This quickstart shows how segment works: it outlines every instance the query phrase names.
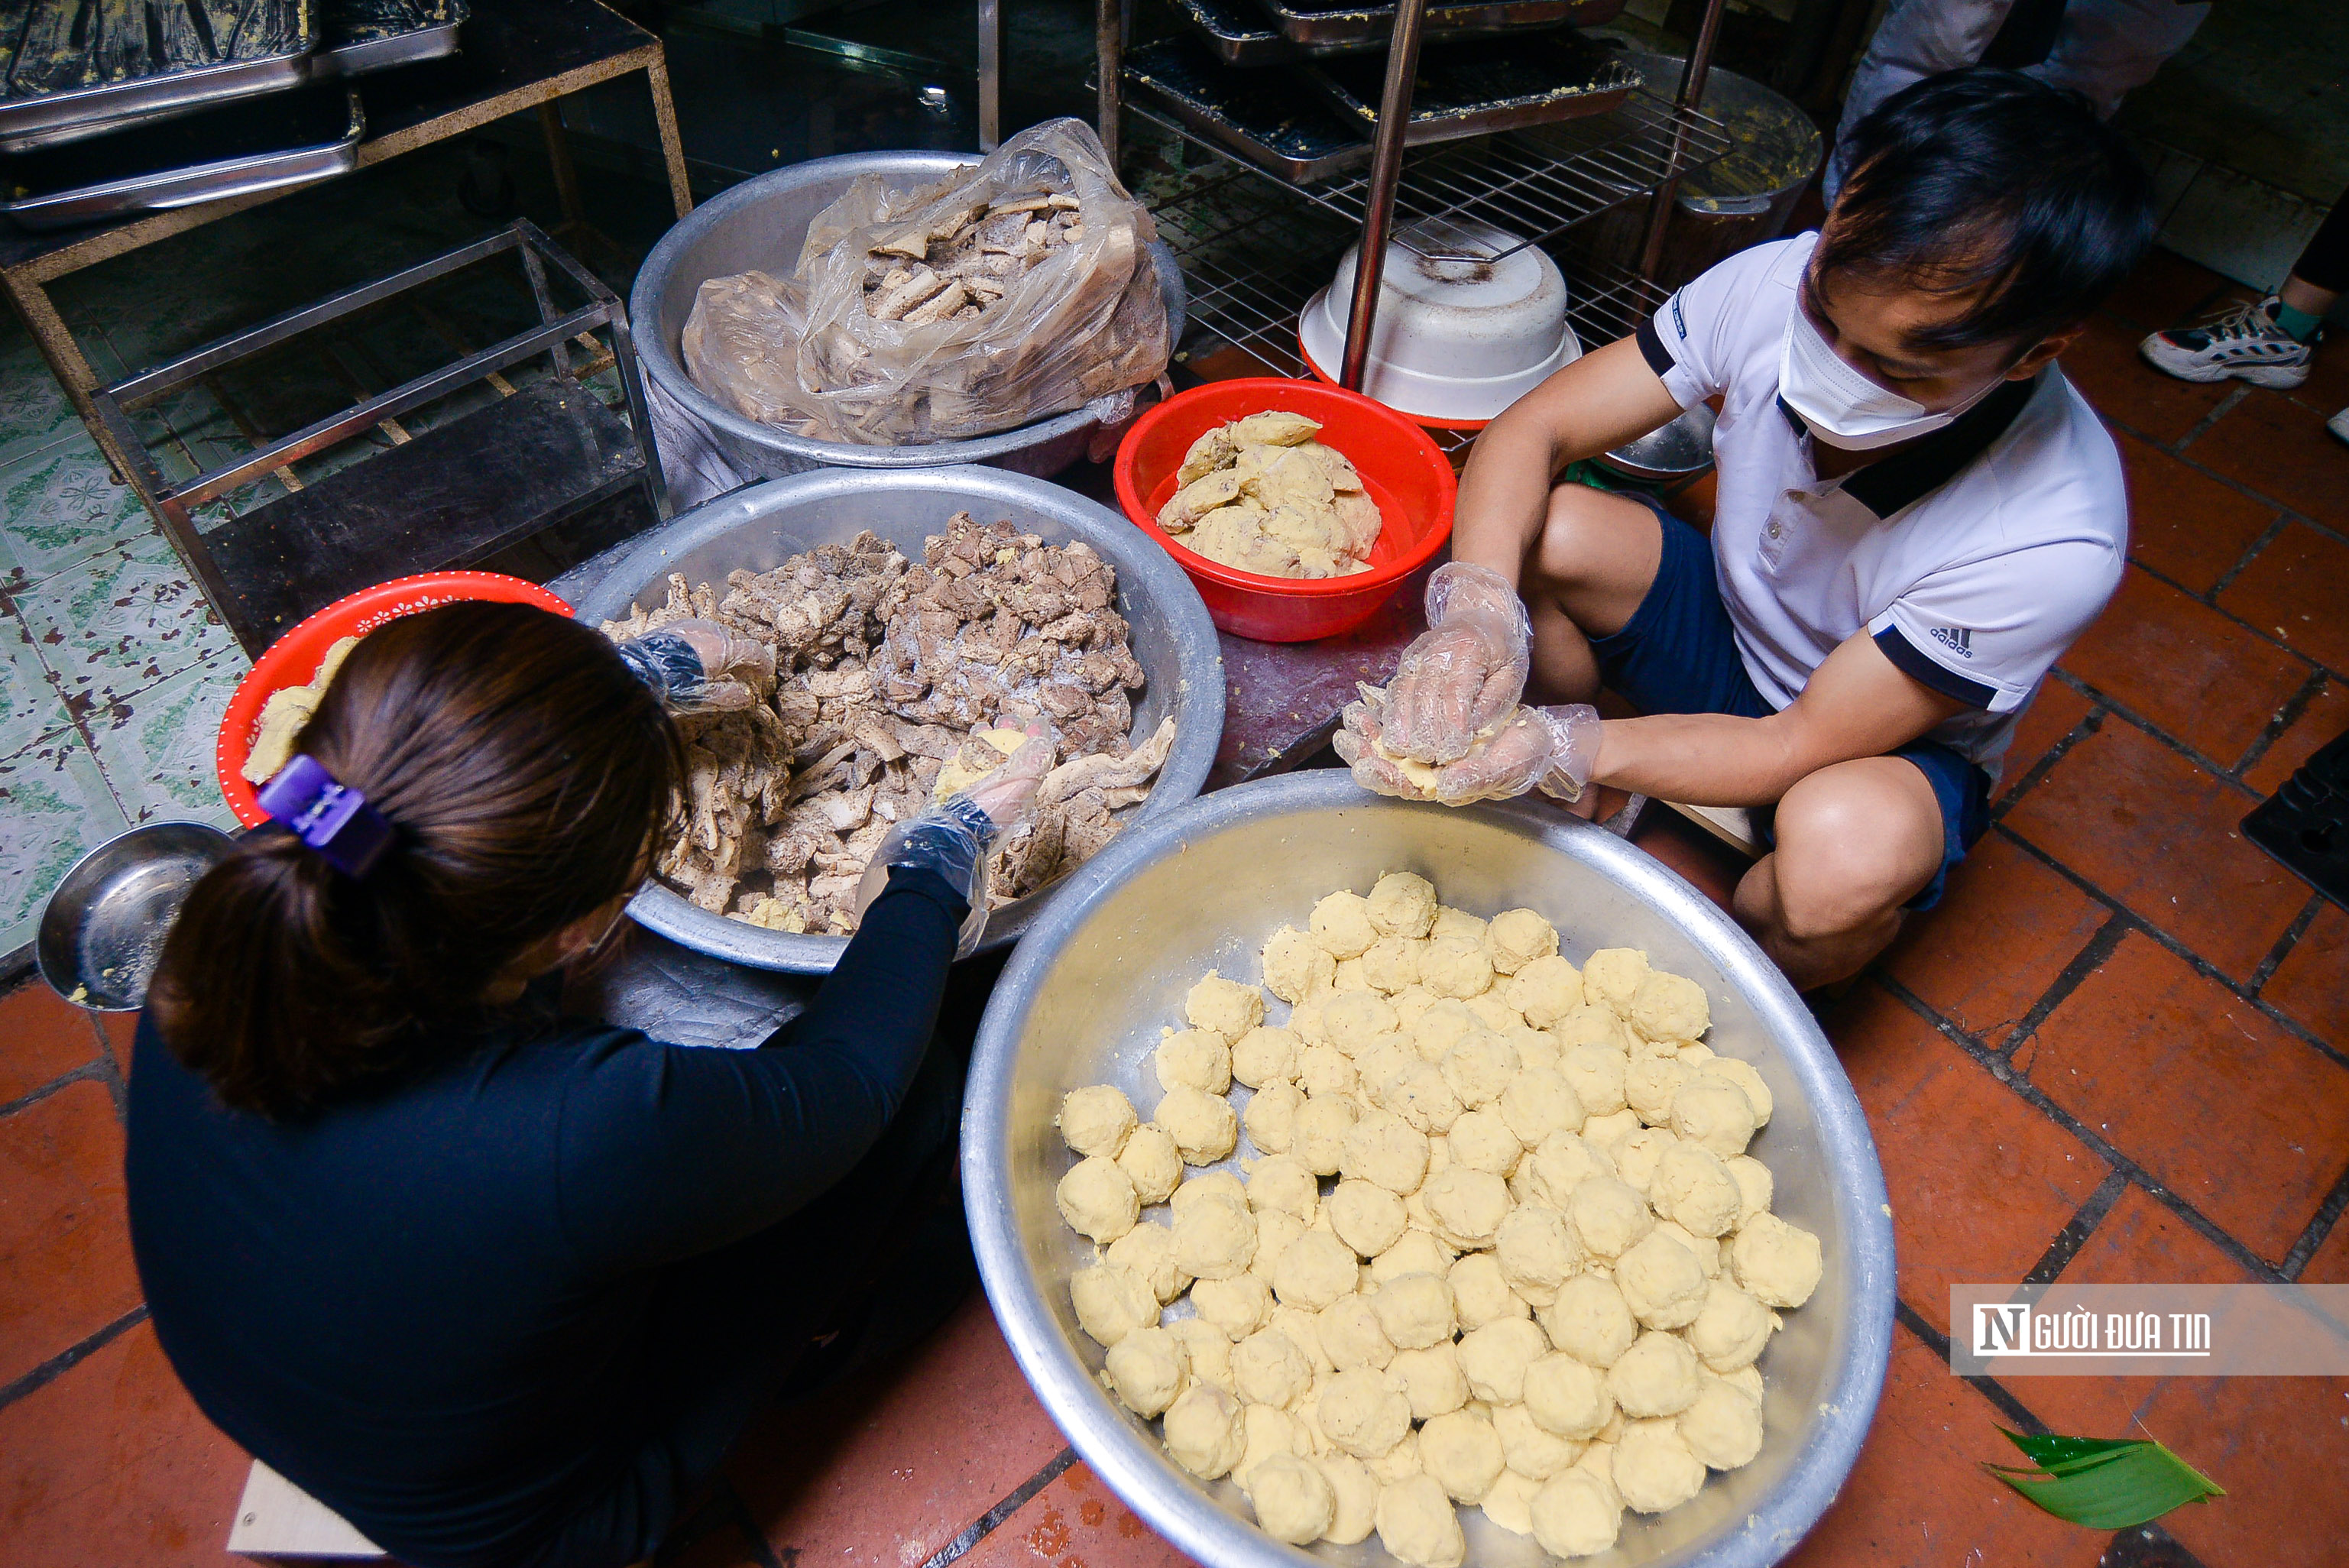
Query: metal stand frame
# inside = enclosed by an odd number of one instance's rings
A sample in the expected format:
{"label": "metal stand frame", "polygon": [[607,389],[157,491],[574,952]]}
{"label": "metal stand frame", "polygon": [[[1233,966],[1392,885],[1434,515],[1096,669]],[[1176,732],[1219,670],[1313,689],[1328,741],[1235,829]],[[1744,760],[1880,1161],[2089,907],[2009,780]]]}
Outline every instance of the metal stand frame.
{"label": "metal stand frame", "polygon": [[[665,519],[669,509],[624,301],[526,219],[510,228],[371,284],[342,293],[225,337],[89,394],[94,418],[126,460],[129,476],[215,606],[233,605],[237,597],[194,523],[194,509],[378,426],[398,445],[411,438],[397,424],[398,417],[476,382],[489,381],[506,396],[514,390],[501,373],[544,353],[559,376],[572,381],[601,366],[582,366],[574,377],[568,346],[574,342],[602,356],[593,331],[605,328],[655,511]],[[467,267],[508,252],[515,253],[526,274],[541,324],[326,417],[231,461],[176,482],[167,478],[129,417],[130,412],[303,335],[379,304]],[[547,284],[551,263],[589,299],[583,308],[558,314]]]}
{"label": "metal stand frame", "polygon": [[[1729,150],[1720,125],[1698,112],[1726,0],[1708,0],[1669,114],[1610,145],[1547,163],[1521,160],[1471,170],[1461,164],[1460,142],[1431,154],[1411,177],[1404,174],[1405,135],[1427,0],[1399,0],[1368,178],[1361,181],[1296,194],[1360,224],[1360,252],[1340,385],[1360,390],[1380,298],[1385,251],[1399,205],[1422,219],[1473,212],[1547,228],[1527,242],[1541,243],[1598,211],[1646,193],[1650,201],[1640,278],[1599,280],[1609,299],[1653,282],[1680,179]],[[1118,65],[1123,52],[1120,0],[1097,0],[1098,131],[1115,158],[1123,108]],[[1234,276],[1205,292],[1283,299],[1291,290],[1254,277]],[[1588,183],[1559,171],[1587,162]],[[1194,297],[1193,319],[1211,319],[1212,312]],[[1178,126],[1158,120],[1179,137],[1205,147]],[[1623,183],[1628,168],[1638,168],[1637,184],[1627,191]],[[982,33],[994,0],[982,0]],[[1660,141],[1652,150],[1638,139],[1650,134]],[[1249,316],[1262,308],[1252,296]],[[1262,325],[1277,329],[1277,315]]]}

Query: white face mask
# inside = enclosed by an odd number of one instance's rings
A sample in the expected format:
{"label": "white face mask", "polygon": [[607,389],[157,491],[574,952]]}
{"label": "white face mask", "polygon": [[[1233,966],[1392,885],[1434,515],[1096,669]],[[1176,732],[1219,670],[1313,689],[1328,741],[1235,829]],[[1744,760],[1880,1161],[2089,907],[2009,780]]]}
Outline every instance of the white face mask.
{"label": "white face mask", "polygon": [[1937,412],[1873,382],[1836,354],[1798,303],[1792,308],[1782,345],[1780,394],[1820,441],[1844,450],[1868,451],[1945,428],[2000,384],[1995,379],[1956,407]]}

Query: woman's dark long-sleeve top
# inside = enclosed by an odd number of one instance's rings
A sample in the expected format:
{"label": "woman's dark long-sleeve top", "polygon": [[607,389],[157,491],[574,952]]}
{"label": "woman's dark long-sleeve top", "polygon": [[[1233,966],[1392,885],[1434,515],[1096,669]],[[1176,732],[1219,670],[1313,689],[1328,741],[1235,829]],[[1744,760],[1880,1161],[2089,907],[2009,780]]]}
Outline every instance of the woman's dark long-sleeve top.
{"label": "woman's dark long-sleeve top", "polygon": [[197,1403],[228,1435],[387,1545],[450,1560],[492,1560],[485,1542],[526,1543],[610,1483],[645,1438],[641,1424],[664,1394],[640,1386],[648,1305],[663,1268],[777,1225],[842,1178],[877,1141],[922,1063],[965,904],[936,874],[899,869],[808,1010],[762,1049],[736,1051],[664,1046],[636,1031],[570,1020],[487,1031],[443,1064],[386,1091],[285,1122],[223,1109],[141,1018],[129,1082],[127,1175],[135,1253],[160,1341]]}

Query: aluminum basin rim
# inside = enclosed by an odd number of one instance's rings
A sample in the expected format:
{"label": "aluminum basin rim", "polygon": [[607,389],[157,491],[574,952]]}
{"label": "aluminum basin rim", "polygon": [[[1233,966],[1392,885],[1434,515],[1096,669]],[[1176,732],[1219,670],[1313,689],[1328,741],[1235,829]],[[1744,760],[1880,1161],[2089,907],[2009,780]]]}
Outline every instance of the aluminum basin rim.
{"label": "aluminum basin rim", "polygon": [[[1050,1417],[1109,1487],[1183,1553],[1222,1568],[1325,1565],[1328,1560],[1278,1542],[1167,1472],[1152,1446],[1128,1426],[1072,1351],[1028,1258],[1013,1213],[1009,1122],[1019,1038],[1030,1002],[1063,946],[1101,904],[1143,870],[1229,826],[1254,820],[1341,810],[1454,810],[1388,801],[1361,790],[1342,769],[1319,769],[1248,783],[1193,799],[1176,810],[1129,830],[1070,877],[1025,934],[994,990],[975,1042],[963,1112],[961,1159],[967,1212],[983,1286],[1015,1357]],[[1892,1342],[1894,1244],[1887,1187],[1864,1113],[1827,1040],[1784,976],[1743,931],[1684,879],[1606,830],[1520,801],[1457,809],[1502,820],[1575,858],[1680,924],[1745,995],[1797,1077],[1814,1112],[1832,1184],[1848,1206],[1852,1301],[1843,1349],[1783,1485],[1754,1510],[1745,1527],[1727,1531],[1679,1560],[1676,1568],[1764,1568],[1790,1553],[1836,1499],[1864,1443],[1883,1387]]]}

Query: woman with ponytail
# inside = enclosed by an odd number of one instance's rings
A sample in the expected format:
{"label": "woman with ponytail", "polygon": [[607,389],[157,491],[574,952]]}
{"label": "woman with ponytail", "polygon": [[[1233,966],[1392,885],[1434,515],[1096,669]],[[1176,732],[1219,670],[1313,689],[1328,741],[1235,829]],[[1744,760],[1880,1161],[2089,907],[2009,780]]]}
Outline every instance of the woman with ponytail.
{"label": "woman with ponytail", "polygon": [[651,1554],[740,1429],[887,1262],[881,1247],[923,1223],[920,1174],[951,1154],[962,1062],[929,1043],[957,946],[976,939],[987,845],[1031,795],[1051,748],[1039,739],[991,779],[892,834],[867,875],[862,928],[807,1010],[757,1051],[678,1047],[558,1011],[560,972],[603,944],[664,839],[682,776],[682,748],[663,702],[692,697],[706,647],[692,630],[621,651],[587,626],[530,606],[460,603],[390,622],[355,647],[262,800],[274,818],[192,889],[166,942],[133,1047],[127,1166],[134,1248],[159,1339],[195,1400],[229,1436],[415,1568],[616,1568]]}

